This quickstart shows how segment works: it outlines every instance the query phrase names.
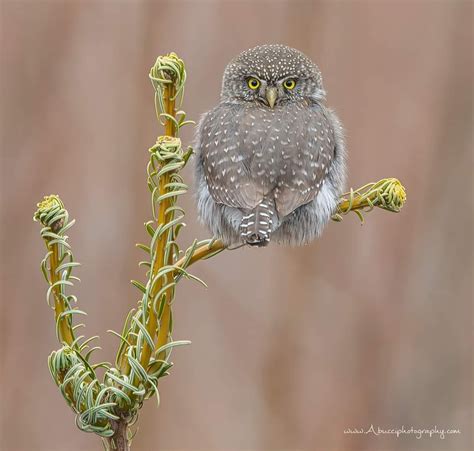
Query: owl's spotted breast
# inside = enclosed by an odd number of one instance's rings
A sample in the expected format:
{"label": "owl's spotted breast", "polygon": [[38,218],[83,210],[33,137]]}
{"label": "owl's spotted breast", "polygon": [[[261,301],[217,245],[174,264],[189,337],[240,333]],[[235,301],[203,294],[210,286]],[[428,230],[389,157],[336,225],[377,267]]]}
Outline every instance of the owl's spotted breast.
{"label": "owl's spotted breast", "polygon": [[200,151],[205,177],[212,196],[216,202],[233,207],[248,209],[255,208],[264,198],[269,197],[274,200],[279,217],[284,217],[300,206],[312,201],[320,189],[334,157],[335,145],[334,130],[324,110],[317,105],[309,107],[306,102],[297,102],[289,104],[283,104],[273,109],[251,103],[236,105],[226,103],[219,105],[208,113],[203,119],[200,126],[201,143]]}

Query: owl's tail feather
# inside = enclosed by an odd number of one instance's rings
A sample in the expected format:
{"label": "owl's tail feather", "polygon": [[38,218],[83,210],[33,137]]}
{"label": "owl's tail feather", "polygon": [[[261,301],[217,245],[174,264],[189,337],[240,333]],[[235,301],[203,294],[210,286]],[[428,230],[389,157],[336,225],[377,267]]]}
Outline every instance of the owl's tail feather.
{"label": "owl's tail feather", "polygon": [[260,247],[265,246],[269,243],[272,230],[274,210],[272,203],[269,199],[264,199],[257,207],[244,216],[241,225],[241,235],[246,244]]}

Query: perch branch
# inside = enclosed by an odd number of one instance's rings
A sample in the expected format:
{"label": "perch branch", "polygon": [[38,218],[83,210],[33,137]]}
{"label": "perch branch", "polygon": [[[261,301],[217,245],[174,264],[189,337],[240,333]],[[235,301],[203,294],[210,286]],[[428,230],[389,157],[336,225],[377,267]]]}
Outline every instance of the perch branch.
{"label": "perch branch", "polygon": [[[377,207],[394,212],[399,212],[403,206],[406,199],[405,189],[401,183],[395,178],[381,179],[379,182],[367,184],[356,190],[351,189],[348,193],[344,193],[340,198],[337,210],[332,219],[336,222],[342,221],[342,215],[345,215],[352,211],[356,213],[363,220],[361,211],[368,212]],[[208,244],[204,244],[196,248],[190,257],[183,257],[175,263],[176,267],[188,267],[197,261],[205,259],[227,248],[221,240],[213,240]]]}

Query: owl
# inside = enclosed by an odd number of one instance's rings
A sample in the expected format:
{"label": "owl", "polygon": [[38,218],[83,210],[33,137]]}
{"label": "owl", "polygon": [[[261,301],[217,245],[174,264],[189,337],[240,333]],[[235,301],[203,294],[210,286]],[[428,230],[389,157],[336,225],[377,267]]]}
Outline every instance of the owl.
{"label": "owl", "polygon": [[220,100],[217,106],[203,115],[198,125],[195,146],[196,157],[195,163],[196,194],[199,217],[215,236],[229,246],[243,243],[253,246],[265,246],[271,241],[291,245],[307,244],[318,237],[336,209],[339,197],[343,190],[345,178],[345,146],[341,124],[334,112],[325,106],[325,94],[319,69],[310,59],[298,50],[282,45],[263,45],[242,52],[229,63],[224,72]]}

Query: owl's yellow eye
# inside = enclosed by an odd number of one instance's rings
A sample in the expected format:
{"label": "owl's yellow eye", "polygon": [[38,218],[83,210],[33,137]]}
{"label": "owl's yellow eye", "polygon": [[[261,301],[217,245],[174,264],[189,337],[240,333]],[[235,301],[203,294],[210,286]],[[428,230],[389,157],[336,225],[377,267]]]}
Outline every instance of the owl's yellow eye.
{"label": "owl's yellow eye", "polygon": [[260,85],[260,81],[257,79],[252,77],[248,79],[247,83],[250,89],[254,90],[258,89]]}
{"label": "owl's yellow eye", "polygon": [[294,89],[296,85],[296,81],[293,79],[286,79],[283,84],[286,89],[290,90]]}

